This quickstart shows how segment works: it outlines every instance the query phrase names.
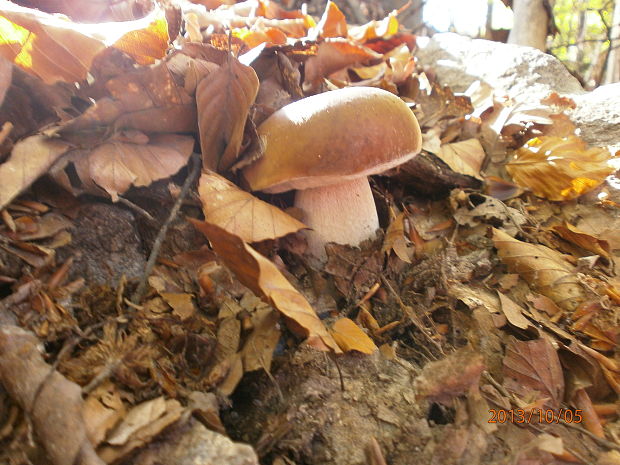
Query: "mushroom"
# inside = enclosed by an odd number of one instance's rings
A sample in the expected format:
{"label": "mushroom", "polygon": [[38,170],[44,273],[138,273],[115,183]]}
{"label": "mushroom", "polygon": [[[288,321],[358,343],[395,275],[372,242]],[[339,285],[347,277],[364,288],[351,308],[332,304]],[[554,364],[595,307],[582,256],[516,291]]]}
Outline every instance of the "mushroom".
{"label": "mushroom", "polygon": [[366,87],[349,87],[308,97],[285,106],[266,119],[257,129],[264,147],[263,157],[244,169],[243,174],[251,190],[278,193],[296,189],[295,206],[304,211],[304,221],[312,230],[306,233],[310,253],[323,261],[326,257],[324,245],[329,242],[356,246],[361,242],[374,236],[379,226],[378,216],[367,177],[394,168],[415,156],[421,149],[422,138],[418,123],[410,108],[398,97],[381,89]]}

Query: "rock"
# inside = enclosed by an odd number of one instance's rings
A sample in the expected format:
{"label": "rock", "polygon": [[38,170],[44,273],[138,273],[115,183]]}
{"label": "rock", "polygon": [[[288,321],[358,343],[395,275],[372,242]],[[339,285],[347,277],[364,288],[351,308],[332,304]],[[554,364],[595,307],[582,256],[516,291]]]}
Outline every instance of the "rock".
{"label": "rock", "polygon": [[580,130],[580,134],[589,144],[597,146],[611,146],[612,151],[620,148],[620,83],[603,86],[592,92],[586,92],[559,60],[552,56],[533,48],[478,39],[473,39],[452,33],[435,34],[432,38],[422,37],[417,38],[418,49],[416,55],[421,65],[430,67],[435,71],[440,82],[451,87],[454,92],[463,92],[472,83],[479,80],[488,84],[494,89],[497,96],[507,95],[517,104],[542,107],[540,100],[546,97],[552,92],[571,98],[576,102],[577,108],[566,112]]}
{"label": "rock", "polygon": [[159,443],[151,444],[130,461],[134,465],[259,465],[258,458],[251,446],[231,441],[227,436],[209,430],[193,418],[186,423],[173,427]]}

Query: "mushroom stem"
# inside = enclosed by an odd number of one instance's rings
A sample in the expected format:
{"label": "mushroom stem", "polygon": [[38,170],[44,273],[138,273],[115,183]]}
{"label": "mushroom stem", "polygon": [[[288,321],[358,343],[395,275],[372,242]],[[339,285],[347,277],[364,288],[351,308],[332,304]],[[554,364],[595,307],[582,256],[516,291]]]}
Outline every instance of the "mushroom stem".
{"label": "mushroom stem", "polygon": [[323,261],[326,259],[325,244],[331,242],[356,246],[364,240],[373,238],[379,226],[378,216],[368,179],[364,176],[354,180],[332,185],[301,190],[297,191],[294,205],[304,212],[304,222],[313,230],[305,232],[308,243],[308,252]]}

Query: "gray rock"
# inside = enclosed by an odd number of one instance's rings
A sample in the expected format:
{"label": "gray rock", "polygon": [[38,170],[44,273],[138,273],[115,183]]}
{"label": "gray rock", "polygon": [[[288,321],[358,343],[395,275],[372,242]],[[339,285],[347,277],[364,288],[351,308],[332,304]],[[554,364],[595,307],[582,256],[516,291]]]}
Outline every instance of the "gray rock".
{"label": "gray rock", "polygon": [[174,427],[161,442],[150,445],[132,459],[132,465],[259,465],[258,458],[252,447],[248,445],[231,441],[228,437],[207,429],[199,422],[190,418],[188,422]]}
{"label": "gray rock", "polygon": [[416,55],[421,65],[432,67],[435,71],[440,82],[451,87],[454,92],[464,92],[471,83],[479,80],[488,84],[494,89],[497,96],[507,95],[517,104],[543,106],[539,101],[555,91],[562,96],[573,98],[578,107],[574,110],[566,112],[581,131],[580,135],[590,144],[598,146],[610,146],[614,150],[620,148],[620,83],[603,86],[592,92],[586,92],[559,60],[552,56],[533,48],[478,39],[473,39],[452,33],[435,34],[432,38],[419,37]]}

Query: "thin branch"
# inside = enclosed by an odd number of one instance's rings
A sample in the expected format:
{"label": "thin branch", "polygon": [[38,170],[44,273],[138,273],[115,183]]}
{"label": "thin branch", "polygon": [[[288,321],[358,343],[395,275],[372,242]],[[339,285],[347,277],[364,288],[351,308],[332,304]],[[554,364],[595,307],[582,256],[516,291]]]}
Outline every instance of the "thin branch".
{"label": "thin branch", "polygon": [[134,304],[139,304],[145,293],[147,281],[153,269],[160,252],[161,247],[165,239],[169,227],[176,217],[184,200],[188,193],[190,188],[197,178],[200,172],[201,165],[199,155],[193,154],[190,161],[191,166],[187,177],[166,221],[162,226],[158,234],[154,243],[142,277],[138,286],[131,299]]}

